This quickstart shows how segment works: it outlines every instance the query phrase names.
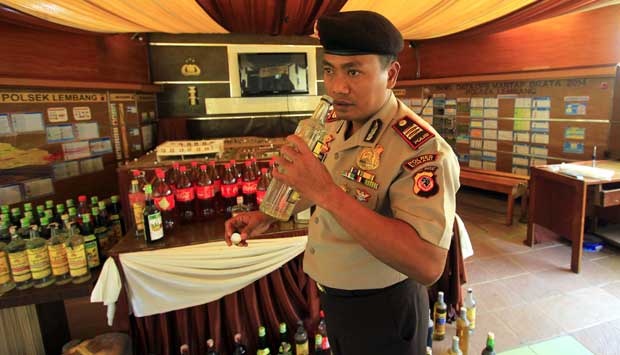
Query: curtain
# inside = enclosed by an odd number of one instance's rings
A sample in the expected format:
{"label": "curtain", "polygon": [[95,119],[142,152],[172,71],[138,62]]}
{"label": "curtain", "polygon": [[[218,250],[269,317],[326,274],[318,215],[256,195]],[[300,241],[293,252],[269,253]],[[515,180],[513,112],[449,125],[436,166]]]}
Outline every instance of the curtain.
{"label": "curtain", "polygon": [[337,12],[348,0],[287,0],[196,0],[199,5],[219,24],[230,32],[239,33],[250,33],[276,35],[307,35],[312,34],[315,20],[324,14]]}

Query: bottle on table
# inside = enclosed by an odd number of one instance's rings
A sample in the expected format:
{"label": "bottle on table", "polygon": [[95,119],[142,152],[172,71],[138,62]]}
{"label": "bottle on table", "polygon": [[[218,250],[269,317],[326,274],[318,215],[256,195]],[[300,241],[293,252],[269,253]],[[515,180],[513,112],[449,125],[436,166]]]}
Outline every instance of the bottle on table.
{"label": "bottle on table", "polygon": [[244,203],[244,197],[242,196],[237,196],[236,199],[236,205],[234,205],[231,209],[231,216],[233,217],[241,213],[248,212],[250,211],[250,208],[245,204]]}
{"label": "bottle on table", "polygon": [[261,168],[261,174],[257,184],[256,196],[257,204],[259,207],[263,200],[270,183],[269,177],[267,173],[267,168]]}
{"label": "bottle on table", "polygon": [[88,267],[91,269],[100,266],[102,258],[101,257],[101,249],[99,245],[99,241],[94,234],[94,225],[91,219],[91,213],[84,213],[82,217],[81,233],[84,239],[84,248],[86,252],[87,260]]}
{"label": "bottle on table", "polygon": [[279,325],[279,341],[278,355],[292,355],[292,347],[290,343],[289,342],[288,337],[287,326],[285,322],[281,322]]}
{"label": "bottle on table", "polygon": [[232,170],[230,163],[225,163],[225,171],[222,180],[221,190],[223,202],[225,210],[225,214],[228,219],[232,216],[232,208],[236,203],[236,198],[238,194],[238,190],[237,179]]}
{"label": "bottle on table", "polygon": [[144,186],[148,183],[143,172],[139,170],[133,169],[132,172],[132,180],[136,180],[138,183],[138,189],[139,191],[143,191]]}
{"label": "bottle on table", "polygon": [[166,182],[164,172],[160,169],[155,169],[156,179],[152,188],[153,192],[152,197],[156,207],[161,212],[164,229],[167,232],[171,232],[176,225],[176,220],[175,201],[173,192],[171,188]]}
{"label": "bottle on table", "polygon": [[306,331],[301,320],[297,320],[297,330],[294,336],[295,344],[295,350],[296,348],[295,355],[309,355],[309,351],[308,336]]}
{"label": "bottle on table", "polygon": [[472,288],[468,288],[467,293],[467,294],[464,301],[464,305],[467,309],[467,318],[469,322],[471,330],[475,330],[476,310],[476,302],[474,297]]}
{"label": "bottle on table", "polygon": [[327,330],[327,326],[325,318],[325,314],[323,310],[320,310],[319,314],[320,316],[319,322],[317,328],[317,333],[321,335],[322,336],[322,340],[321,349],[327,353],[325,354],[329,354],[330,348],[330,347]]}
{"label": "bottle on table", "polygon": [[434,327],[433,340],[443,340],[445,336],[446,330],[447,304],[444,301],[444,294],[441,290],[438,293],[438,298],[434,305],[433,311]]}
{"label": "bottle on table", "polygon": [[459,346],[459,337],[457,336],[453,336],[451,346],[446,353],[448,355],[463,355],[463,354]]}
{"label": "bottle on table", "polygon": [[187,174],[192,184],[193,184],[197,181],[200,174],[200,170],[197,161],[191,161],[190,164],[190,168]]}
{"label": "bottle on table", "polygon": [[238,169],[236,162],[233,158],[230,162],[231,170],[235,178],[237,185],[238,190],[238,194],[241,194],[243,181],[242,178],[242,174],[241,170]]}
{"label": "bottle on table", "polygon": [[26,243],[26,252],[33,281],[33,286],[36,288],[41,288],[49,286],[55,283],[55,278],[52,272],[51,265],[47,248],[47,241],[40,237],[36,226],[34,226],[29,230],[30,236]]}
{"label": "bottle on table", "polygon": [[47,243],[47,250],[49,255],[52,273],[56,280],[56,284],[61,285],[71,282],[72,280],[69,270],[69,265],[66,248],[65,246],[66,238],[59,228],[57,223],[53,223],[50,227],[51,232],[51,236]]}
{"label": "bottle on table", "polygon": [[[294,208],[300,197],[298,193],[291,187],[276,179],[272,180],[260,207],[262,212],[277,219],[286,221],[290,218]],[[323,140],[326,134],[325,121],[333,100],[328,96],[324,95],[321,99],[311,118],[300,121],[295,132],[310,148],[317,157],[321,156],[321,148],[323,145]]]}
{"label": "bottle on table", "polygon": [[90,213],[90,209],[88,206],[87,202],[87,198],[85,195],[81,195],[79,196],[78,197],[77,218],[77,220],[78,224],[82,225],[82,218],[83,214]]}
{"label": "bottle on table", "polygon": [[221,188],[222,180],[217,168],[213,159],[208,162],[207,171],[209,176],[214,186],[214,206],[216,214],[224,214],[224,208],[222,199]]}
{"label": "bottle on table", "polygon": [[234,336],[234,346],[233,355],[247,355],[248,353],[246,346],[242,343],[242,338],[240,333],[236,333]]}
{"label": "bottle on table", "polygon": [[262,175],[262,173],[258,165],[257,160],[253,155],[250,159],[252,169],[257,179]]}
{"label": "bottle on table", "polygon": [[92,207],[97,207],[99,201],[98,196],[94,195],[95,196],[91,196],[90,201],[90,203],[88,207],[92,209]]}
{"label": "bottle on table", "polygon": [[133,218],[133,222],[135,226],[135,236],[139,238],[144,236],[144,231],[143,214],[145,203],[144,187],[140,188],[138,180],[134,179],[131,183],[128,195],[128,199]]}
{"label": "bottle on table", "polygon": [[114,236],[116,240],[120,240],[124,235],[126,231],[124,223],[122,216],[122,208],[120,202],[120,197],[117,195],[112,195],[110,198],[110,204],[107,208],[110,224],[110,228],[112,229]]}
{"label": "bottle on table", "polygon": [[242,174],[242,195],[246,204],[250,210],[256,210],[257,208],[256,197],[258,180],[256,175],[253,170],[251,165],[251,161],[247,160],[244,164],[244,168]]}
{"label": "bottle on table", "polygon": [[[51,235],[50,227],[50,223],[47,217],[42,217],[39,222],[40,222],[39,233],[42,238],[47,240],[50,239]],[[53,223],[57,223],[59,222],[55,222]]]}
{"label": "bottle on table", "polygon": [[[0,241],[0,296],[10,291],[16,287],[15,283],[11,276],[11,271],[8,256],[7,245],[4,241]],[[8,231],[8,221],[2,221],[1,223],[7,226],[7,233]]]}
{"label": "bottle on table", "polygon": [[176,183],[175,196],[175,200],[176,207],[181,223],[191,223],[194,219],[194,203],[195,197],[194,188],[185,166],[180,166],[180,175]]}
{"label": "bottle on table", "polygon": [[494,355],[496,354],[495,349],[495,337],[493,332],[488,332],[487,336],[486,345],[486,346],[481,353],[481,355]]}
{"label": "bottle on table", "polygon": [[267,339],[266,334],[266,330],[264,326],[260,326],[258,329],[258,339],[257,352],[261,354],[266,355],[271,353],[269,348]]}
{"label": "bottle on table", "polygon": [[459,338],[459,347],[464,355],[467,355],[469,350],[469,343],[471,332],[470,326],[469,322],[467,318],[467,310],[464,306],[460,308],[459,316],[456,322],[456,334]]}
{"label": "bottle on table", "polygon": [[11,241],[7,246],[6,250],[8,254],[9,261],[12,277],[18,290],[24,290],[33,286],[33,282],[27,255],[26,252],[26,241],[23,239],[15,226],[11,226],[9,229],[11,236]]}
{"label": "bottle on table", "polygon": [[200,167],[200,174],[195,184],[196,200],[196,214],[198,219],[204,221],[213,219],[215,215],[215,187],[213,182],[207,171],[207,166],[203,164]]}
{"label": "bottle on table", "polygon": [[100,254],[103,256],[107,256],[107,251],[109,250],[111,242],[109,236],[108,231],[107,224],[100,214],[100,211],[98,207],[92,207],[92,213],[93,225],[94,227],[93,232],[98,241],[100,249]]}
{"label": "bottle on table", "polygon": [[92,277],[89,269],[84,238],[79,232],[74,222],[69,222],[66,226],[68,236],[65,242],[65,247],[69,268],[70,275],[72,279],[72,284],[79,284],[87,281]]}
{"label": "bottle on table", "polygon": [[147,243],[154,242],[164,238],[165,234],[162,215],[160,211],[156,207],[152,197],[152,188],[150,184],[146,184],[145,187],[145,205],[143,213],[144,236]]}
{"label": "bottle on table", "polygon": [[[179,166],[180,168],[180,166],[178,162],[173,162],[171,168],[168,169],[165,174],[165,181],[173,191],[180,175]],[[156,170],[156,177],[157,175],[157,168]]]}

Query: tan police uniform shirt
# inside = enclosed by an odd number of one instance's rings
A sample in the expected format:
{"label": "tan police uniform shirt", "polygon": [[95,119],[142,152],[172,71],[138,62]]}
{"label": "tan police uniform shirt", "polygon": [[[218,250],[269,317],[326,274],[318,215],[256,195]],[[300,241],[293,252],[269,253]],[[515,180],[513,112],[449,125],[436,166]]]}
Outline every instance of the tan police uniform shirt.
{"label": "tan police uniform shirt", "polygon": [[[432,127],[409,109],[392,94],[386,104],[370,119],[350,137],[345,141],[346,121],[335,121],[327,124],[326,153],[324,163],[336,184],[351,195],[351,203],[359,203],[385,216],[401,220],[411,225],[424,240],[445,249],[449,248],[455,214],[456,193],[459,187],[459,163],[451,148]],[[387,287],[408,278],[376,258],[367,251],[339,225],[330,213],[317,206],[310,220],[309,229],[309,238],[304,257],[304,269],[314,280],[325,286],[342,289],[370,289]]]}

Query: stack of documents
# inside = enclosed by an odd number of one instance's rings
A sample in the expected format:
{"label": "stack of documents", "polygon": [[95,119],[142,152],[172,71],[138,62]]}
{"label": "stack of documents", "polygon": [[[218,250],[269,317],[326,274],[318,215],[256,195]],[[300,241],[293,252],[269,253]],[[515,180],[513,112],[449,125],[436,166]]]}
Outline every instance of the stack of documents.
{"label": "stack of documents", "polygon": [[578,178],[588,178],[604,180],[610,180],[614,174],[613,170],[599,168],[590,166],[573,164],[569,164],[561,163],[563,164],[550,166],[554,171],[558,172]]}

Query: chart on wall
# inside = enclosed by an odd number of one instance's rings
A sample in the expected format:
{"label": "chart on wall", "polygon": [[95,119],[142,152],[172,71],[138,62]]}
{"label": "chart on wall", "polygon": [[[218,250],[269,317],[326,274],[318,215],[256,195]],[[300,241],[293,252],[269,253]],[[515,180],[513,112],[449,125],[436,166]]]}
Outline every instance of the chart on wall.
{"label": "chart on wall", "polygon": [[[614,77],[604,78],[578,78],[542,80],[505,81],[432,85],[401,88],[397,95],[416,113],[432,125],[452,145],[462,165],[480,169],[504,171],[527,175],[531,166],[590,159],[595,145],[599,152],[603,152],[607,146],[612,104]],[[428,88],[432,94],[432,98],[422,98],[423,88]]]}

